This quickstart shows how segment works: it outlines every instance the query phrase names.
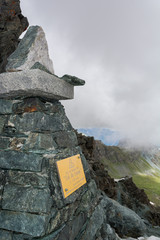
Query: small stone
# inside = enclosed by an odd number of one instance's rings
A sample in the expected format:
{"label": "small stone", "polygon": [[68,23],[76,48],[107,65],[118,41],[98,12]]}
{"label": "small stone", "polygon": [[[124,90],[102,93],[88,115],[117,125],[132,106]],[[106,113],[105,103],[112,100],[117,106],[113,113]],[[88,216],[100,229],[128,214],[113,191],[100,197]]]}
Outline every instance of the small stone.
{"label": "small stone", "polygon": [[79,150],[81,154],[81,158],[84,170],[86,173],[89,169],[89,166],[87,161],[83,153],[81,153],[80,148]]}
{"label": "small stone", "polygon": [[88,184],[88,188],[92,194],[93,199],[95,196],[96,198],[97,192],[97,186],[94,180],[92,179]]}
{"label": "small stone", "polygon": [[16,114],[22,114],[26,112],[44,111],[46,110],[45,107],[45,103],[43,102],[38,98],[27,98],[20,102],[14,104],[13,107],[13,112]]}
{"label": "small stone", "polygon": [[43,149],[45,153],[47,150],[51,150],[54,151],[56,146],[56,144],[51,135],[50,134],[40,133],[30,133],[27,140],[25,145],[24,148],[25,150],[30,151],[39,152],[40,150],[42,151]]}
{"label": "small stone", "polygon": [[72,147],[78,145],[77,139],[75,133],[72,131],[64,131],[56,133],[54,135],[55,142],[57,143],[58,147],[63,148]]}
{"label": "small stone", "polygon": [[38,155],[31,153],[26,153],[15,151],[0,151],[0,168],[5,169],[25,170],[30,171],[41,171],[42,159],[42,157]]}
{"label": "small stone", "polygon": [[12,112],[12,110],[13,102],[8,100],[0,99],[0,114],[11,114]]}
{"label": "small stone", "polygon": [[48,187],[48,178],[45,174],[25,172],[18,171],[14,171],[10,170],[8,176],[8,181],[11,183],[17,184],[23,186],[31,186],[35,187],[40,188]]}
{"label": "small stone", "polygon": [[3,199],[2,204],[2,209],[16,211],[28,212],[33,213],[45,213],[49,212],[52,203],[49,189],[45,188],[41,189],[29,187],[25,187],[12,185],[9,184],[4,187]]}
{"label": "small stone", "polygon": [[60,79],[62,79],[74,86],[83,86],[85,83],[85,81],[81,79],[80,79],[77,77],[69,75],[65,75]]}
{"label": "small stone", "polygon": [[106,220],[106,216],[104,210],[103,202],[101,201],[96,207],[91,217],[90,218],[89,224],[88,224],[85,232],[82,239],[85,240],[91,239],[95,239],[96,234],[98,230],[100,230],[103,224]]}
{"label": "small stone", "polygon": [[0,135],[0,149],[2,150],[3,149],[7,149],[9,147],[10,143],[10,138],[8,137],[1,137]]}
{"label": "small stone", "polygon": [[40,112],[32,112],[30,113],[24,113],[23,116],[15,115],[11,115],[9,118],[9,122],[14,124],[15,127],[17,132],[23,132],[21,133],[27,132],[31,132],[29,131],[36,132],[41,132],[48,131],[55,132],[60,131],[64,129],[64,127],[61,122],[61,120],[58,116],[54,115],[48,115],[44,113]]}
{"label": "small stone", "polygon": [[[75,240],[76,238],[76,237],[82,228],[85,223],[87,219],[86,220],[86,215],[84,213],[80,213],[79,215],[75,217],[72,221],[68,222],[68,223],[65,227],[61,232],[58,238],[58,240],[62,240],[66,239],[71,240]],[[88,240],[91,239],[93,238],[88,238]]]}
{"label": "small stone", "polygon": [[4,116],[0,116],[0,133],[2,133],[6,120],[6,117]]}
{"label": "small stone", "polygon": [[45,34],[42,28],[38,26],[30,26],[28,30],[23,38],[20,42],[17,48],[14,53],[12,53],[8,59],[8,63],[6,67],[6,71],[20,71],[24,70],[29,69],[37,62],[41,63],[43,65],[52,73],[54,73],[52,61],[49,58],[47,40],[46,42]]}
{"label": "small stone", "polygon": [[4,170],[0,170],[0,209],[2,206],[2,200],[3,194],[4,186],[6,182],[6,172]]}
{"label": "small stone", "polygon": [[57,211],[57,215],[56,213],[55,215],[50,221],[50,225],[49,232],[51,232],[55,231],[55,228],[56,230],[58,226],[61,225],[61,221],[62,223],[61,219],[61,215],[60,211]]}
{"label": "small stone", "polygon": [[26,140],[25,138],[19,138],[13,137],[15,138],[11,138],[10,141],[10,149],[13,150],[17,151],[21,150]]}
{"label": "small stone", "polygon": [[34,237],[38,237],[43,235],[45,234],[46,226],[48,225],[49,219],[48,215],[44,214],[45,215],[39,215],[27,213],[19,212],[15,212],[3,210],[1,210],[0,213],[0,228],[12,231],[26,234],[30,235]]}
{"label": "small stone", "polygon": [[[62,225],[59,229],[53,232],[48,235],[41,238],[37,238],[40,240],[55,240],[55,237],[62,231],[65,226],[66,225]],[[57,238],[56,237],[56,239],[57,239]]]}
{"label": "small stone", "polygon": [[12,233],[7,231],[1,230],[0,231],[0,240],[12,240]]}
{"label": "small stone", "polygon": [[33,238],[29,235],[23,234],[19,234],[13,233],[13,239],[11,240],[25,240],[23,239],[28,240],[32,240]]}

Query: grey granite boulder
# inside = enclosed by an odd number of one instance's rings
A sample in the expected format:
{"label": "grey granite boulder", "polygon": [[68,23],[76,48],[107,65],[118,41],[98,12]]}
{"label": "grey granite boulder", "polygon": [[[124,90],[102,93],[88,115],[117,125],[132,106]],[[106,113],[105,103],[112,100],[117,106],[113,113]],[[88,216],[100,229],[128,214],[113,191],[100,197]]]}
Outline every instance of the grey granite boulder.
{"label": "grey granite boulder", "polygon": [[8,73],[4,73],[0,74],[0,98],[10,99],[17,98],[22,98],[34,96],[38,96],[43,98],[52,99],[62,100],[67,99],[73,99],[73,85],[72,85],[61,79],[53,75],[47,73],[38,69],[34,69],[32,70],[28,70],[17,72]]}
{"label": "grey granite boulder", "polygon": [[6,67],[6,71],[12,72],[15,71],[20,71],[29,69],[37,62],[41,63],[43,65],[52,73],[54,73],[52,60],[49,58],[47,40],[46,42],[45,34],[42,28],[38,26],[31,26],[28,30],[24,37],[20,42],[15,52],[13,54],[12,53],[8,59],[8,63]]}

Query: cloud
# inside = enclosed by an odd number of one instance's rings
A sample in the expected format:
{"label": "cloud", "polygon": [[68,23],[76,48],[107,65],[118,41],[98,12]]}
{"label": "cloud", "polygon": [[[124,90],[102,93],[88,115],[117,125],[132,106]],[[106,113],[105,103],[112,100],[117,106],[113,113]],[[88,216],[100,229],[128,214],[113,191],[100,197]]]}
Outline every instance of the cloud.
{"label": "cloud", "polygon": [[56,1],[48,0],[44,1],[40,0],[21,0],[22,11],[24,15],[28,17],[31,25],[40,25],[44,28],[49,45],[50,55],[53,61],[56,74],[60,76],[66,73],[77,76],[86,80],[86,86],[75,88],[75,99],[71,101],[62,102],[65,106],[67,114],[74,127],[112,127],[122,132],[128,137],[139,143],[160,143],[160,115],[159,111],[160,101],[159,93],[160,85],[160,35],[159,31],[160,19],[159,11],[160,7],[159,0],[136,0],[132,1],[124,0],[103,0],[99,1],[95,0],[54,0]]}

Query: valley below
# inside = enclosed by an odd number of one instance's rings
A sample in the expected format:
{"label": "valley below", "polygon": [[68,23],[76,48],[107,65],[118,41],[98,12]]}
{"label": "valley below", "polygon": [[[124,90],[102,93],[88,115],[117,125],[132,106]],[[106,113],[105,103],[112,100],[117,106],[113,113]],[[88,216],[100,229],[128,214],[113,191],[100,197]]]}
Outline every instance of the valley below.
{"label": "valley below", "polygon": [[[137,148],[133,147],[125,141],[121,141],[121,137],[120,137],[119,133],[112,131],[108,129],[101,129],[101,131],[95,128],[91,129],[81,129],[83,133],[93,135],[101,140],[93,140],[92,153],[93,157],[99,161],[104,165],[104,168],[112,178],[114,178],[117,183],[120,179],[132,177],[133,182],[135,183],[137,187],[144,190],[148,197],[152,205],[160,206],[160,148],[153,146],[149,147]],[[86,136],[82,134],[84,138]],[[106,134],[108,136],[103,136]]]}

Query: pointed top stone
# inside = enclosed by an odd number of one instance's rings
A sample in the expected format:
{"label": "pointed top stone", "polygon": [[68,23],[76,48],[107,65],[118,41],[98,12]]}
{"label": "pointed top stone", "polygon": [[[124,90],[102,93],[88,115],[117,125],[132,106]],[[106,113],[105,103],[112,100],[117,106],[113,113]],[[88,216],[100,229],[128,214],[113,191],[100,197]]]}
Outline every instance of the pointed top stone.
{"label": "pointed top stone", "polygon": [[43,29],[39,26],[30,26],[28,30],[23,38],[20,42],[16,50],[10,55],[8,59],[8,63],[6,67],[6,71],[11,72],[21,71],[30,69],[36,62],[38,62],[44,66],[52,73],[54,74],[53,65],[52,61],[49,57],[48,48],[48,46]]}

